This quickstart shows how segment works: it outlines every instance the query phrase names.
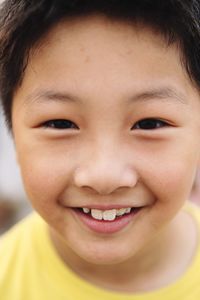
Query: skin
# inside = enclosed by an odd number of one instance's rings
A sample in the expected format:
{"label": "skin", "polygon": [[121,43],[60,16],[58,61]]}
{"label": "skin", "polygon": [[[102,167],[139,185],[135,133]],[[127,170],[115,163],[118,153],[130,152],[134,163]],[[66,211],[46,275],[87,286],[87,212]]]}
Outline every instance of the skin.
{"label": "skin", "polygon": [[[162,36],[145,27],[106,19],[101,16],[91,16],[86,18],[63,21],[54,27],[32,51],[22,84],[15,92],[12,113],[13,132],[19,164],[27,193],[33,206],[48,224],[50,237],[57,251],[65,263],[86,280],[110,289],[125,291],[142,291],[158,288],[174,280],[184,272],[195,252],[196,242],[196,227],[190,216],[183,212],[182,208],[190,193],[199,160],[200,139],[199,135],[200,123],[200,107],[199,94],[189,79],[180,61],[180,54],[177,45],[167,46]],[[126,228],[114,234],[98,234],[85,227],[73,214],[72,207],[89,207],[93,205],[102,205],[143,206],[142,210],[137,214]],[[141,128],[139,121],[151,118],[155,119],[152,129]],[[56,128],[54,120],[71,120],[70,126],[64,129]]]}

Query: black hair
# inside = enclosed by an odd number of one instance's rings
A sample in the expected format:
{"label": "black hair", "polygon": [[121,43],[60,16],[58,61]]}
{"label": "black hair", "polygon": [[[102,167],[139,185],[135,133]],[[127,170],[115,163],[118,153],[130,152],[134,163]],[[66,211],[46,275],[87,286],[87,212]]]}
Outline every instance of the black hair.
{"label": "black hair", "polygon": [[33,0],[4,0],[0,9],[0,95],[4,112],[8,126],[11,128],[12,124],[11,116],[12,112],[12,101],[14,93],[21,84],[28,61],[30,51],[34,46],[47,32],[51,27],[64,18],[83,16],[96,13],[102,14],[110,18],[136,22],[140,22],[154,29],[163,35],[168,46],[176,42],[179,46],[181,56],[181,60],[192,82],[199,88],[200,86],[200,0]]}

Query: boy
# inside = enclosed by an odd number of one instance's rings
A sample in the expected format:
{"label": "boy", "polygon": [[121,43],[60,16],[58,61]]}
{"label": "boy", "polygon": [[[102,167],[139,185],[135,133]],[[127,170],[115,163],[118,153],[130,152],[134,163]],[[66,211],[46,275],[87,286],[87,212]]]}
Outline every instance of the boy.
{"label": "boy", "polygon": [[1,56],[0,79],[1,97],[6,119],[14,138],[17,156],[27,194],[37,213],[30,216],[3,237],[0,244],[0,295],[3,300],[86,299],[170,299],[195,300],[200,299],[200,286],[199,282],[200,258],[199,240],[200,214],[198,209],[186,203],[196,174],[200,156],[200,99],[199,95],[200,77],[200,1],[175,0],[171,1],[88,1],[37,0],[33,1],[5,0],[1,11],[0,38]]}

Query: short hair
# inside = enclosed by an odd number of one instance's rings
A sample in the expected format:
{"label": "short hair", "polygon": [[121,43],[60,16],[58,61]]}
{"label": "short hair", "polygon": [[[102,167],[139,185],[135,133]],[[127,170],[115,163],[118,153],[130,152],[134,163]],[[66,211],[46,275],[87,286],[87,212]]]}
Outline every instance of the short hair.
{"label": "short hair", "polygon": [[200,0],[98,0],[4,0],[0,9],[0,95],[4,112],[8,126],[11,130],[12,126],[11,114],[12,116],[12,101],[15,90],[19,87],[23,80],[24,73],[28,62],[30,51],[43,36],[57,23],[65,18],[81,16],[86,16],[92,14],[102,14],[108,18],[134,22],[138,22],[150,27],[163,35],[168,46],[177,43],[180,49],[181,61],[189,77],[196,87],[200,88]]}

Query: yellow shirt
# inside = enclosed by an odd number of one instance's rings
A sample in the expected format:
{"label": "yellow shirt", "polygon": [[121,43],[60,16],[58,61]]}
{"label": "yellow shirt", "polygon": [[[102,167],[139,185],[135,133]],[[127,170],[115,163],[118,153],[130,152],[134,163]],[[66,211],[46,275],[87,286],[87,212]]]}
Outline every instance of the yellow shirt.
{"label": "yellow shirt", "polygon": [[[47,225],[37,214],[33,214],[17,225],[1,239],[0,244],[0,299],[5,300],[99,300],[191,300],[200,300],[200,245],[191,265],[181,278],[169,286],[156,291],[137,294],[133,295],[106,291],[95,286],[83,280],[73,273],[61,260],[56,253],[51,243],[47,233]],[[197,221],[200,229],[200,211],[192,206],[189,206],[189,210],[194,216]]]}

